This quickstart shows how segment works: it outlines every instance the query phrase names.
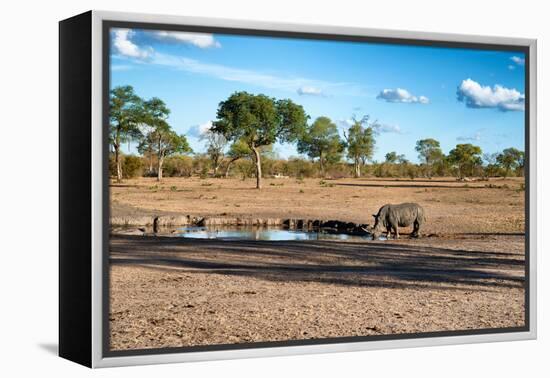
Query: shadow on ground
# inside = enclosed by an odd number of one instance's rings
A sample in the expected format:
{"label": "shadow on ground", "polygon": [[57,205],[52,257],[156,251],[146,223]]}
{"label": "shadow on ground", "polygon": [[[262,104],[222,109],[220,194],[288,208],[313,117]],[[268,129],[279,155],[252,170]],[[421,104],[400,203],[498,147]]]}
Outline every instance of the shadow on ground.
{"label": "shadow on ground", "polygon": [[37,346],[41,349],[49,353],[57,356],[59,353],[59,349],[58,344],[54,343],[41,343]]}
{"label": "shadow on ground", "polygon": [[415,184],[417,181],[409,183],[403,182],[404,183],[399,183],[394,182],[384,183],[334,183],[333,185],[341,186],[362,187],[380,187],[384,188],[388,187],[397,188],[431,188],[454,189],[486,189],[485,186],[467,184],[459,184],[461,185],[452,184],[444,185],[435,183],[431,184]]}
{"label": "shadow on ground", "polygon": [[232,241],[116,235],[111,237],[111,265],[139,265],[161,269],[179,270],[189,273],[196,272],[244,276],[273,281],[307,281],[339,285],[401,288],[450,289],[464,289],[464,285],[487,290],[494,288],[522,288],[524,284],[524,256],[520,253],[475,251],[386,242],[376,243],[321,241]]}

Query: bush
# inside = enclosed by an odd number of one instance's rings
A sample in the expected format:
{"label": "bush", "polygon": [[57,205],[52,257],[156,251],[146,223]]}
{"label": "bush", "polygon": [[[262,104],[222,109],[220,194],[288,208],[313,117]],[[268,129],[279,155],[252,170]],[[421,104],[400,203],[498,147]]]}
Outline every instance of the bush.
{"label": "bush", "polygon": [[165,176],[172,177],[190,177],[193,173],[193,158],[188,156],[178,155],[177,156],[173,156],[166,159],[163,165],[163,172]]}
{"label": "bush", "polygon": [[351,165],[344,163],[329,163],[327,168],[326,169],[326,176],[335,179],[345,178],[348,177],[353,177],[353,165]]}
{"label": "bush", "polygon": [[283,166],[283,174],[288,176],[300,178],[308,178],[317,176],[318,168],[311,162],[307,160],[298,158],[290,158]]}
{"label": "bush", "polygon": [[238,160],[235,164],[235,169],[243,180],[254,177],[255,175],[255,164],[251,161],[247,159],[240,159],[242,160]]}
{"label": "bush", "polygon": [[116,165],[115,161],[114,154],[110,154],[109,157],[109,168],[108,166],[109,172],[109,176],[111,177],[115,177],[116,179],[117,173]]}
{"label": "bush", "polygon": [[[120,156],[121,161],[121,165],[123,178],[130,178],[137,177],[143,175],[143,171],[144,163],[143,158],[138,156],[132,155]],[[114,154],[109,154],[109,162],[108,166],[109,172],[110,177],[116,177],[117,173],[116,164]]]}
{"label": "bush", "polygon": [[208,177],[208,173],[210,169],[211,163],[210,158],[207,156],[203,154],[196,154],[192,160],[193,172],[194,174],[198,174],[200,177],[204,178]]}
{"label": "bush", "polygon": [[[132,178],[142,176],[144,163],[142,158],[137,156],[131,155],[127,155],[122,158],[122,173],[124,178]],[[115,175],[116,173],[116,166],[115,168]]]}

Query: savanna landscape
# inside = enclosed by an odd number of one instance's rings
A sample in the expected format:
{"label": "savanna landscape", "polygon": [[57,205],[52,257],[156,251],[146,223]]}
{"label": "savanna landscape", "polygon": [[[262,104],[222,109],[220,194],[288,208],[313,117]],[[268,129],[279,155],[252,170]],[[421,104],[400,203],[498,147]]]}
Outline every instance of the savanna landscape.
{"label": "savanna landscape", "polygon": [[[345,105],[346,119],[330,115],[338,110],[341,84],[279,80],[276,87],[271,76],[255,76],[253,81],[246,78],[247,71],[232,69],[230,78],[217,73],[221,66],[199,66],[198,60],[166,60],[166,53],[181,54],[177,47],[185,43],[205,54],[231,46],[233,37],[178,32],[155,34],[150,31],[113,29],[111,39],[114,48],[110,102],[109,190],[110,194],[109,277],[109,343],[112,350],[132,350],[385,335],[520,328],[525,325],[525,153],[523,147],[523,95],[514,88],[482,86],[470,79],[461,80],[448,105],[438,105],[438,94],[417,96],[401,88],[381,88],[377,95],[370,97],[354,86],[362,106]],[[168,89],[183,72],[187,83],[196,75],[211,86],[207,94],[198,89],[189,106],[176,102]],[[437,113],[438,106],[457,113],[454,127],[474,133],[449,137],[452,128],[420,126],[421,112]],[[183,128],[172,121],[180,116],[180,107],[187,114],[204,114],[212,121]],[[371,113],[388,116],[403,113],[407,128],[378,121]],[[149,76],[166,69],[171,79],[150,88]],[[495,57],[476,57],[475,71],[496,62]],[[409,222],[397,203],[418,209]],[[453,67],[451,73],[464,76],[463,67]],[[464,52],[464,59],[475,59],[471,52]],[[150,65],[153,73],[139,71]],[[485,125],[475,132],[474,124]],[[430,54],[415,59],[432,59]],[[498,123],[498,131],[488,130]],[[448,92],[443,85],[437,91]]]}
{"label": "savanna landscape", "polygon": [[149,218],[149,233],[154,215],[168,217],[179,214],[217,218],[250,218],[275,219],[312,217],[357,222],[368,222],[381,203],[421,202],[429,216],[423,238],[380,241],[271,241],[206,240],[175,238],[169,235],[143,236],[117,234],[111,235],[111,318],[112,346],[117,349],[202,345],[437,331],[516,327],[524,325],[524,224],[522,179],[495,179],[466,185],[453,179],[414,180],[406,179],[352,179],[324,180],[329,185],[321,185],[319,179],[269,179],[260,193],[253,188],[254,180],[196,178],[165,178],[160,186],[155,179],[135,179],[112,185],[112,219],[121,225],[129,223],[137,216]]}

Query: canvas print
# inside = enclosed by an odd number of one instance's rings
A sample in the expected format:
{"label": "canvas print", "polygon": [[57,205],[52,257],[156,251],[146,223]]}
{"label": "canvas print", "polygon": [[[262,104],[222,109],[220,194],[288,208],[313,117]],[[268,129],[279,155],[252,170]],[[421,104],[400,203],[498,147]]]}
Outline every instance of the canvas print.
{"label": "canvas print", "polygon": [[106,327],[109,351],[117,352],[230,347],[278,345],[525,330],[526,318],[526,55],[517,49],[476,46],[447,46],[371,40],[216,31],[165,30],[135,27],[111,27],[108,31],[108,136],[109,218]]}

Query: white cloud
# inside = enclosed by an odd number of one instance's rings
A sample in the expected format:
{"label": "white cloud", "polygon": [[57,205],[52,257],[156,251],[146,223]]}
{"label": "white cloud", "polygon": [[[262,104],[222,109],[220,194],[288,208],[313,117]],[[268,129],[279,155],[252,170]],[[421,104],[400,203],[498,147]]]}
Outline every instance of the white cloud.
{"label": "white cloud", "polygon": [[460,136],[456,138],[458,142],[459,141],[480,141],[481,139],[481,134],[480,132],[476,132],[473,136]]}
{"label": "white cloud", "polygon": [[349,119],[345,119],[337,120],[336,123],[341,127],[346,129],[350,127],[354,124],[354,122],[351,118]]}
{"label": "white cloud", "polygon": [[[363,125],[366,127],[372,127],[373,131],[378,134],[383,133],[391,133],[402,134],[402,131],[399,125],[393,124],[382,124],[375,121],[370,121],[366,124]],[[342,129],[346,130],[350,127],[355,123],[350,117],[349,119],[343,119],[336,121],[337,125]]]}
{"label": "white cloud", "polygon": [[298,88],[297,93],[300,95],[322,96],[324,95],[321,89],[311,86],[306,86],[308,85],[304,86],[300,86],[302,87]]}
{"label": "white cloud", "polygon": [[192,126],[188,131],[187,134],[192,137],[199,138],[203,136],[210,130],[212,126],[212,123],[213,122],[209,121],[204,123]]}
{"label": "white cloud", "polygon": [[128,65],[122,65],[114,64],[111,66],[111,70],[114,71],[126,71],[132,69],[132,66]]}
{"label": "white cloud", "polygon": [[[149,63],[168,67],[192,73],[200,74],[228,81],[233,81],[255,86],[292,92],[304,95],[325,96],[327,92],[350,96],[359,96],[363,95],[361,88],[351,83],[339,82],[330,82],[305,78],[270,74],[252,70],[231,67],[219,64],[207,63],[186,57],[169,54],[165,54],[155,51],[150,47],[141,47],[132,41],[135,32],[129,29],[115,29],[113,40],[114,48],[119,57],[134,59],[141,63]],[[158,32],[156,37],[176,39],[194,44],[200,47],[215,46],[220,44],[210,35],[198,33],[164,32]]]}
{"label": "white cloud", "polygon": [[514,65],[508,65],[508,69],[511,70],[515,70],[516,66]]}
{"label": "white cloud", "polygon": [[523,66],[525,63],[525,59],[517,56],[513,56],[510,58],[515,64]]}
{"label": "white cloud", "polygon": [[523,111],[525,108],[525,96],[515,89],[506,88],[500,85],[488,86],[483,86],[471,79],[467,79],[462,81],[457,90],[457,101],[464,102],[468,108],[495,108],[501,111]]}
{"label": "white cloud", "polygon": [[206,63],[193,59],[171,55],[156,53],[152,62],[156,64],[170,67],[188,72],[206,75],[228,81],[234,81],[256,86],[295,92],[300,88],[308,87],[318,89],[321,93],[325,93],[324,88],[330,88],[345,87],[348,83],[334,83],[297,77],[290,77],[278,76],[245,69],[236,68],[218,64]]}
{"label": "white cloud", "polygon": [[393,124],[380,124],[376,123],[372,125],[373,128],[376,133],[392,133],[401,134],[402,132],[401,127],[400,129],[399,125]]}
{"label": "white cloud", "polygon": [[216,40],[212,34],[200,33],[183,32],[171,31],[159,31],[154,33],[154,36],[159,39],[172,41],[177,42],[181,42],[191,44],[197,47],[202,48],[216,48],[221,47],[221,44]]}
{"label": "white cloud", "polygon": [[115,29],[114,34],[113,42],[113,46],[117,52],[121,55],[132,58],[141,59],[147,59],[152,55],[153,51],[151,48],[147,49],[140,47],[131,41],[131,37],[136,33],[129,29]]}
{"label": "white cloud", "polygon": [[377,99],[385,100],[385,101],[393,103],[410,103],[429,104],[429,99],[424,96],[417,96],[413,95],[405,89],[399,88],[394,89],[384,89],[378,94]]}

